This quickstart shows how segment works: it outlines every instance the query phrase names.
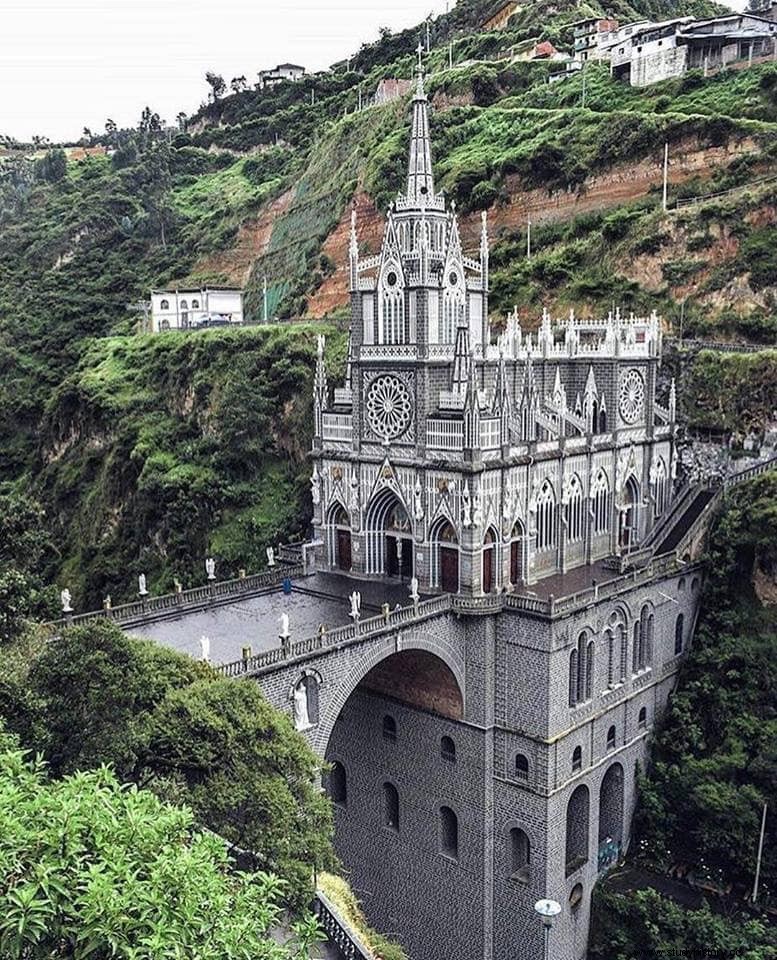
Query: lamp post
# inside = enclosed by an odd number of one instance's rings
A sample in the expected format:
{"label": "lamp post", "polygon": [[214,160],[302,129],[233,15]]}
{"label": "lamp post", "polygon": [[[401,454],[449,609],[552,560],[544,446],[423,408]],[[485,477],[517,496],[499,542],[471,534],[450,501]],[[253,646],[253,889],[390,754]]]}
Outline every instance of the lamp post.
{"label": "lamp post", "polygon": [[562,908],[558,902],[548,899],[543,899],[536,902],[534,907],[535,911],[540,917],[543,924],[544,946],[544,960],[549,960],[549,938],[554,919],[560,914]]}

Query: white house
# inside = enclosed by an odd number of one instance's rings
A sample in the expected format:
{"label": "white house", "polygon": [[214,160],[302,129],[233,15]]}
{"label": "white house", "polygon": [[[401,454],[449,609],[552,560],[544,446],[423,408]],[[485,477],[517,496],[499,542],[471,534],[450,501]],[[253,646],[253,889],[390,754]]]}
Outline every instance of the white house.
{"label": "white house", "polygon": [[243,292],[237,288],[205,288],[196,289],[151,291],[151,330],[155,333],[171,330],[189,329],[203,327],[241,324],[244,318],[243,305]]}
{"label": "white house", "polygon": [[262,89],[276,85],[281,82],[286,81],[296,82],[304,76],[305,72],[305,66],[288,63],[279,64],[272,69],[259,71],[259,86]]}

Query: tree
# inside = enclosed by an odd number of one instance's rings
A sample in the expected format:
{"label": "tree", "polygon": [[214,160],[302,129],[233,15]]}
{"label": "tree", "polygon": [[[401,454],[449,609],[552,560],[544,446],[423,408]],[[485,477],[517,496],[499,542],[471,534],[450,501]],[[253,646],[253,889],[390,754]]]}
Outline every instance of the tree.
{"label": "tree", "polygon": [[206,74],[206,81],[211,88],[211,97],[214,102],[220,99],[226,90],[226,84],[222,76],[209,71]]}
{"label": "tree", "polygon": [[235,94],[239,93],[247,89],[247,81],[245,75],[233,78],[230,83],[230,87]]}
{"label": "tree", "polygon": [[313,865],[326,866],[330,861],[331,809],[317,786],[321,770],[315,757],[288,718],[271,709],[256,685],[221,679],[211,668],[152,643],[128,637],[114,624],[99,621],[64,631],[61,640],[47,645],[32,663],[26,683],[30,695],[25,703],[12,704],[13,714],[34,727],[17,729],[27,745],[43,752],[57,777],[110,762],[120,778],[148,787],[167,799],[190,804],[198,821],[254,855],[254,867],[276,871],[288,884],[286,895],[297,905],[308,899]]}
{"label": "tree", "polygon": [[271,874],[236,874],[231,872],[224,843],[217,836],[195,832],[190,811],[161,802],[150,792],[120,785],[114,774],[105,767],[49,783],[42,762],[29,760],[10,736],[0,733],[0,955],[9,960],[42,960],[56,956],[84,960],[197,957],[201,960],[249,959],[282,960],[305,956],[318,931],[310,918],[294,924],[294,941],[287,946],[277,944],[269,931],[280,924],[283,883]]}
{"label": "tree", "polygon": [[67,160],[64,151],[60,148],[56,148],[48,151],[44,156],[35,162],[35,172],[36,178],[53,184],[65,179],[67,175]]}
{"label": "tree", "polygon": [[131,639],[107,620],[66,630],[57,642],[47,645],[33,663],[29,673],[28,684],[37,703],[39,729],[30,745],[44,752],[53,774],[61,776],[110,762],[123,780],[137,778],[143,765],[151,732],[149,715],[171,689],[185,685],[202,675],[203,666],[151,642]]}
{"label": "tree", "polygon": [[290,882],[290,890],[303,902],[310,894],[310,878],[314,866],[321,867],[330,863],[331,807],[316,785],[319,769],[316,759],[287,717],[277,712],[267,702],[256,685],[209,678],[170,692],[155,712],[148,756],[149,767],[155,777],[166,777],[185,786],[183,796],[199,820],[238,847],[255,853],[254,869],[273,870]]}
{"label": "tree", "polygon": [[12,642],[21,635],[27,620],[35,615],[44,616],[52,613],[54,590],[44,588],[45,576],[55,552],[50,534],[45,525],[45,514],[39,503],[25,494],[0,494],[0,643]]}
{"label": "tree", "polygon": [[188,118],[186,112],[180,111],[176,116],[176,120],[178,127],[181,132],[185,132]]}

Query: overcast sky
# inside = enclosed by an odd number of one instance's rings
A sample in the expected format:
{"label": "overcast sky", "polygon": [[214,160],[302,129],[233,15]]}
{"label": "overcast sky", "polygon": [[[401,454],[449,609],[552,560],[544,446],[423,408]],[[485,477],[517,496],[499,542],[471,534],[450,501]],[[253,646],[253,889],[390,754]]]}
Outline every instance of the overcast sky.
{"label": "overcast sky", "polygon": [[146,104],[171,123],[180,109],[191,115],[208,93],[203,74],[212,69],[227,80],[242,74],[254,82],[258,70],[286,61],[303,64],[310,70],[319,70],[355,51],[363,42],[377,39],[380,25],[398,30],[418,23],[431,12],[445,12],[444,0],[253,0],[0,0],[0,133],[26,140],[39,133],[55,141],[79,139],[84,126],[101,133],[109,116],[121,126],[134,124]]}

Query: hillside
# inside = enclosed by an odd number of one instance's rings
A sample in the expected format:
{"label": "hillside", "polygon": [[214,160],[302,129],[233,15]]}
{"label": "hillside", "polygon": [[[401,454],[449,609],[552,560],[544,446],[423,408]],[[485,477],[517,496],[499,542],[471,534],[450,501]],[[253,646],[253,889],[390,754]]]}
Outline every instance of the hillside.
{"label": "hillside", "polygon": [[[346,240],[351,207],[356,206],[362,250],[377,250],[385,211],[403,180],[408,122],[408,99],[362,108],[383,76],[410,76],[418,29],[365,44],[346,65],[265,91],[244,91],[209,104],[168,142],[146,112],[136,131],[108,131],[102,140],[116,152],[67,162],[55,150],[34,164],[14,156],[0,164],[0,480],[35,493],[47,510],[60,553],[49,575],[69,583],[80,603],[94,605],[109,591],[115,601],[129,592],[133,573],[145,570],[160,589],[176,577],[197,580],[205,551],[216,553],[223,573],[260,566],[265,544],[305,527],[309,388],[313,340],[306,326],[158,338],[137,337],[138,313],[128,307],[167,283],[244,283],[249,316],[260,316],[262,280],[267,277],[269,316],[341,323],[347,313]],[[465,244],[474,243],[482,209],[488,211],[492,249],[492,321],[496,327],[513,304],[531,326],[544,306],[556,311],[657,310],[676,328],[682,299],[685,334],[774,342],[777,217],[777,64],[708,77],[692,74],[642,90],[629,89],[599,67],[549,86],[548,65],[496,59],[529,37],[547,38],[563,48],[571,43],[570,23],[599,6],[534,3],[521,8],[504,31],[483,34],[476,28],[495,5],[468,0],[433,22],[427,84],[433,107],[432,134],[437,181],[458,204]],[[686,376],[695,398],[687,408],[699,421],[727,417],[714,366],[701,355]],[[754,426],[762,426],[774,408],[773,353],[747,359],[763,380]],[[617,5],[622,17],[713,11],[713,5],[695,3]],[[670,144],[670,200],[726,194],[664,213],[660,204],[663,141]],[[748,408],[733,366],[726,394]],[[335,364],[343,360],[344,336],[337,333],[330,344]],[[526,218],[532,220],[532,258],[526,259]]]}

